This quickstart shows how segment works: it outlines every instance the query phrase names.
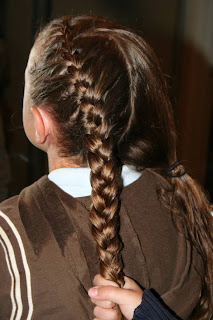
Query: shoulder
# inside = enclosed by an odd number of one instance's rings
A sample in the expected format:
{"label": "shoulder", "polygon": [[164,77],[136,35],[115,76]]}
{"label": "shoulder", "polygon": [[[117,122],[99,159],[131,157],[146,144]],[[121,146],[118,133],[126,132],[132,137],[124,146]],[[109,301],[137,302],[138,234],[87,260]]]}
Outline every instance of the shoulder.
{"label": "shoulder", "polygon": [[15,209],[13,208],[16,208],[18,200],[19,195],[15,195],[17,196],[14,196],[8,199],[3,201],[0,205],[0,210],[4,212],[10,212],[10,211]]}
{"label": "shoulder", "polygon": [[[20,212],[20,203],[23,202],[23,204],[27,207],[33,197],[34,192],[36,185],[41,183],[42,180],[43,182],[43,177],[40,182],[40,180],[39,180],[33,184],[23,189],[20,194],[12,197],[4,201],[0,204],[0,223],[1,237],[4,232],[10,239],[11,236],[11,240],[12,239],[14,235],[17,239],[17,240],[24,236],[24,228]],[[28,206],[28,210],[30,209]]]}
{"label": "shoulder", "polygon": [[144,230],[145,234],[152,232],[157,233],[156,236],[161,234],[161,240],[166,235],[170,236],[176,234],[175,227],[173,223],[171,214],[169,210],[163,205],[159,198],[158,191],[163,186],[168,187],[169,185],[167,181],[163,177],[156,173],[151,171],[152,170],[145,169],[142,173],[141,177],[135,181],[135,182],[124,188],[121,197],[121,199],[129,214],[133,224],[135,224],[137,230]]}
{"label": "shoulder", "polygon": [[[131,185],[124,189],[122,200],[130,219],[144,255],[145,265],[149,280],[149,284],[148,288],[153,288],[162,298],[164,302],[182,318],[187,318],[199,299],[202,285],[203,265],[201,258],[198,253],[194,250],[184,234],[177,227],[171,211],[165,207],[159,198],[158,193],[159,189],[169,187],[168,182],[158,174],[149,170],[144,170],[140,178]],[[140,283],[140,278],[135,279]]]}
{"label": "shoulder", "polygon": [[10,253],[14,251],[20,257],[24,251],[24,247],[30,249],[29,244],[29,240],[28,235],[26,231],[26,227],[23,219],[25,216],[21,213],[26,212],[29,216],[32,209],[32,203],[35,192],[34,192],[37,185],[40,185],[44,181],[44,177],[42,179],[31,185],[22,190],[20,194],[10,198],[4,201],[0,204],[0,235],[1,243],[2,247],[6,248],[5,250]]}
{"label": "shoulder", "polygon": [[[32,250],[20,215],[19,204],[20,199],[22,196],[22,191],[20,194],[2,202],[0,205],[0,262],[1,260],[0,269],[0,281],[2,284],[0,290],[0,319],[9,319],[15,311],[18,314],[22,312],[24,313],[28,312],[29,316],[32,312],[31,285],[30,261],[32,260]],[[31,190],[31,186],[26,188],[27,190]]]}
{"label": "shoulder", "polygon": [[11,220],[12,223],[18,223],[20,217],[19,213],[20,209],[20,202],[22,202],[27,206],[31,201],[33,197],[35,190],[39,186],[41,186],[48,180],[46,175],[34,183],[32,185],[28,186],[21,191],[19,195],[17,195],[5,200],[1,203],[0,204],[0,216],[3,220],[8,222]]}
{"label": "shoulder", "polygon": [[[144,169],[142,172],[141,176],[135,181],[129,185],[124,188],[122,192],[122,198],[125,202],[125,198],[136,197],[139,195],[144,194],[146,197],[146,201],[151,198],[157,200],[158,202],[158,190],[163,187],[165,188],[169,188],[170,186],[167,180],[164,178],[159,174],[149,169]],[[140,199],[142,199],[141,196]]]}
{"label": "shoulder", "polygon": [[18,195],[6,200],[0,204],[0,236],[5,239],[5,238],[9,238],[7,242],[11,239],[17,238],[17,234],[20,237],[19,235],[21,223],[19,214],[18,205],[18,201],[19,197]]}

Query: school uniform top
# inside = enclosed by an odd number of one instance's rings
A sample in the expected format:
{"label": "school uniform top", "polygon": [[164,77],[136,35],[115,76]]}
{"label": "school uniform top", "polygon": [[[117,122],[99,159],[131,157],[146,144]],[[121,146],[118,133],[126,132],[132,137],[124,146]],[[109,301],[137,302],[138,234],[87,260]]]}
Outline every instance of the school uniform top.
{"label": "school uniform top", "polygon": [[[87,290],[92,286],[92,279],[98,272],[98,259],[96,251],[96,244],[91,235],[88,211],[91,201],[89,196],[74,198],[60,188],[45,175],[32,185],[26,188],[17,196],[3,202],[0,207],[0,240],[1,244],[0,259],[0,319],[31,319],[48,320],[93,319],[93,306],[87,294]],[[141,284],[143,288],[154,289],[166,305],[181,318],[186,320],[198,302],[201,291],[204,268],[199,254],[191,246],[182,233],[178,231],[173,222],[171,214],[161,203],[158,199],[157,190],[164,181],[161,176],[148,170],[144,170],[141,176],[135,181],[124,187],[121,196],[121,204],[120,215],[121,225],[120,232],[124,245],[122,253],[124,264],[124,272]]]}

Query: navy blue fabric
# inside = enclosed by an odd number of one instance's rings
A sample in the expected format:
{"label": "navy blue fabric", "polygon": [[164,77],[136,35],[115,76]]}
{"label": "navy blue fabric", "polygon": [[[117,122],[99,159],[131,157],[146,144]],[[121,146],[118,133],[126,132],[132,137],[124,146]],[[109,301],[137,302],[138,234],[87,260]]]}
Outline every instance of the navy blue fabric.
{"label": "navy blue fabric", "polygon": [[164,320],[177,320],[177,318],[172,315],[161,303],[153,294],[150,290],[145,290],[143,296],[141,304],[135,309],[133,317],[133,320],[142,320],[140,319],[149,320],[157,320],[155,319]]}

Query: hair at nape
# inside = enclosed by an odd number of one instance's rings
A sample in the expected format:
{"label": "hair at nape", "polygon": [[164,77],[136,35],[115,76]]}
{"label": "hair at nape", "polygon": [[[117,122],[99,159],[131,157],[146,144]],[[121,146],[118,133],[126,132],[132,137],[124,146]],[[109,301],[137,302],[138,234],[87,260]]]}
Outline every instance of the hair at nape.
{"label": "hair at nape", "polygon": [[[53,116],[57,125],[57,139],[61,154],[68,157],[79,155],[83,162],[87,162],[91,169],[92,201],[90,212],[90,218],[92,225],[92,233],[96,241],[100,260],[100,273],[106,278],[117,282],[121,287],[124,282],[122,256],[121,258],[122,243],[119,236],[119,195],[122,187],[120,181],[121,165],[126,164],[133,165],[139,170],[146,168],[157,171],[169,181],[171,187],[167,190],[161,190],[161,200],[172,209],[177,220],[181,219],[186,230],[187,236],[200,253],[206,265],[206,275],[201,299],[196,311],[201,319],[212,319],[209,315],[212,310],[212,294],[211,290],[213,257],[213,224],[210,215],[209,204],[200,188],[188,174],[180,175],[184,170],[182,165],[175,168],[175,174],[181,177],[176,179],[166,175],[166,168],[176,161],[176,136],[172,108],[168,96],[166,83],[155,55],[147,43],[137,34],[104,18],[87,15],[74,17],[64,17],[60,19],[54,20],[41,30],[36,39],[34,48],[38,53],[30,73],[30,92],[34,105],[44,106]],[[199,194],[199,199],[194,198]]]}

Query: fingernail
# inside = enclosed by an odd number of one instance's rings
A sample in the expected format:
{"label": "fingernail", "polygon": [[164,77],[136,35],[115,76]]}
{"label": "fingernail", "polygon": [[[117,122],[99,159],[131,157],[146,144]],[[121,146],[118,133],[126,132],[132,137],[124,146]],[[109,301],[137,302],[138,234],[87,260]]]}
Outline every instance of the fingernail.
{"label": "fingernail", "polygon": [[98,288],[94,287],[92,288],[90,288],[88,292],[89,296],[93,297],[97,296],[98,292]]}

